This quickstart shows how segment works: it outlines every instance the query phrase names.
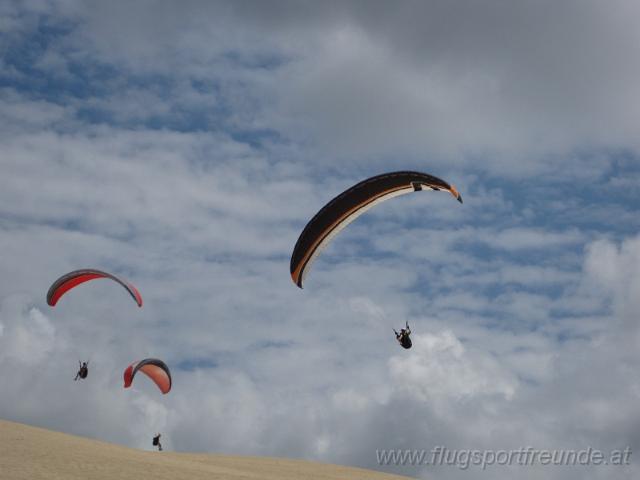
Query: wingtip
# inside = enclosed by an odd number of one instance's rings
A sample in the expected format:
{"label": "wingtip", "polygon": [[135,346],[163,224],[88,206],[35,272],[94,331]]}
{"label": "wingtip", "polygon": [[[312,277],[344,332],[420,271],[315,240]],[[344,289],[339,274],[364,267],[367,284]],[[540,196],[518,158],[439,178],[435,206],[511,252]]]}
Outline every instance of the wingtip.
{"label": "wingtip", "polygon": [[462,204],[463,202],[462,198],[460,194],[455,187],[456,186],[451,185],[449,190],[450,192],[458,202]]}
{"label": "wingtip", "polygon": [[294,270],[292,273],[291,271],[291,277],[294,284],[301,289],[303,289],[302,280],[302,276],[300,275],[296,275]]}

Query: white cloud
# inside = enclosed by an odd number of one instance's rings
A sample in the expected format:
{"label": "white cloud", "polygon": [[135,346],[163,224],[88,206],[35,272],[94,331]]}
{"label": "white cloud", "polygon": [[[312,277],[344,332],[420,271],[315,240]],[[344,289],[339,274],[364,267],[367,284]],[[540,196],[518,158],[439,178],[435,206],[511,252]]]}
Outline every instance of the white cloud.
{"label": "white cloud", "polygon": [[600,296],[612,301],[614,317],[624,325],[623,335],[632,334],[636,345],[640,342],[640,299],[637,294],[640,289],[640,237],[628,238],[619,243],[604,239],[591,243],[586,250],[585,272],[587,276],[588,286]]}
{"label": "white cloud", "polygon": [[[60,50],[73,48],[74,61],[96,59],[134,75],[168,78],[163,98],[130,85],[105,99],[88,98],[84,105],[99,103],[120,119],[144,119],[155,113],[179,118],[181,109],[207,105],[209,111],[223,102],[221,120],[228,126],[275,129],[283,137],[318,149],[325,162],[347,159],[362,166],[373,162],[399,165],[409,159],[413,165],[455,165],[519,177],[547,172],[570,175],[597,167],[596,174],[605,172],[601,163],[592,164],[573,153],[590,149],[637,148],[639,108],[638,67],[634,61],[637,36],[629,19],[638,13],[635,1],[615,0],[615,7],[597,2],[577,3],[530,2],[509,6],[497,1],[485,2],[482,7],[455,2],[439,2],[394,8],[392,16],[385,3],[338,2],[327,6],[281,2],[237,4],[226,2],[190,2],[179,8],[164,1],[152,8],[146,3],[110,2],[108,7],[61,1],[48,8],[53,17],[72,21],[77,27],[43,53],[39,66],[46,71],[60,70]],[[215,85],[215,93],[202,94],[191,82]]]}
{"label": "white cloud", "polygon": [[513,397],[517,383],[510,373],[494,359],[487,355],[477,352],[469,352],[451,330],[432,334],[414,335],[414,347],[404,355],[396,355],[389,360],[389,364],[391,375],[398,387],[409,391],[419,401],[427,402],[433,400],[454,400],[481,395],[490,395],[495,394],[504,396],[507,400]]}
{"label": "white cloud", "polygon": [[[25,366],[35,366],[48,356],[53,349],[56,341],[56,335],[55,328],[51,322],[41,311],[34,307],[30,308],[23,303],[23,299],[18,297],[4,299],[0,311],[0,317],[3,321],[3,326],[0,330],[2,334],[0,357],[4,357],[9,361],[14,361]],[[7,325],[6,333],[4,325]]]}

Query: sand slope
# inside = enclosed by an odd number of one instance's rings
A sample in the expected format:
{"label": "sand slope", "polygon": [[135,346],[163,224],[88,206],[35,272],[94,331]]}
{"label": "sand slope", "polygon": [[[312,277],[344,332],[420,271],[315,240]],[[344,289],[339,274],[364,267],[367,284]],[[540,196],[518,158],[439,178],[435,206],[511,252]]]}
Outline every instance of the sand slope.
{"label": "sand slope", "polygon": [[147,452],[16,423],[0,420],[0,480],[36,480],[40,479],[55,480],[112,480],[121,479],[144,480],[200,480],[237,480],[241,479],[286,480],[404,480],[408,478],[360,469],[303,461],[263,457],[252,457],[164,452]]}

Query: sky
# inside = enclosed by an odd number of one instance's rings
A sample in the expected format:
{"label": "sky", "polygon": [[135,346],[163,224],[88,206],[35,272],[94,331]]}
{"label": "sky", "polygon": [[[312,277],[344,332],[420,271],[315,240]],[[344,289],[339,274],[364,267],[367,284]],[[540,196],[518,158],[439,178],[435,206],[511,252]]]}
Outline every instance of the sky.
{"label": "sky", "polygon": [[[167,450],[291,457],[363,467],[430,479],[509,478],[590,479],[637,479],[640,450],[640,324],[640,62],[640,3],[629,0],[424,1],[82,1],[6,0],[0,8],[0,418],[151,450],[150,437],[160,430]],[[288,270],[291,251],[306,222],[329,200],[365,177],[396,170],[418,170],[446,179],[462,193],[463,206],[443,192],[422,192],[383,202],[345,229],[316,261],[302,291],[292,283]],[[454,449],[632,449],[630,466],[474,466],[378,465],[376,449],[432,449],[438,446]],[[102,279],[79,287],[50,308],[44,295],[56,277],[79,268],[99,268],[122,276],[137,286],[146,302],[140,310],[120,286]],[[149,356],[164,359],[173,373],[173,390],[164,397],[146,377],[123,390],[121,373],[129,363]],[[408,321],[414,333],[412,350],[400,350],[391,331]],[[73,382],[78,361],[89,359],[90,373],[86,381]]]}

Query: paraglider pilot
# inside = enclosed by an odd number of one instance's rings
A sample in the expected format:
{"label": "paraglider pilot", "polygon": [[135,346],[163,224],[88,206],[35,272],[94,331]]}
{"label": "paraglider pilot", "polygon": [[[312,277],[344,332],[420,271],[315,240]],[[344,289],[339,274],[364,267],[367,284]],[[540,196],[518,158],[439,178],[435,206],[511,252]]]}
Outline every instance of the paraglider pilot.
{"label": "paraglider pilot", "polygon": [[157,435],[153,437],[153,443],[152,441],[153,446],[157,446],[158,447],[158,451],[162,451],[162,447],[160,441],[161,434],[159,432]]}
{"label": "paraglider pilot", "polygon": [[412,343],[410,337],[411,331],[409,327],[408,322],[406,322],[406,328],[402,328],[399,334],[394,328],[394,332],[398,341],[403,348],[408,349],[412,347]]}
{"label": "paraglider pilot", "polygon": [[80,362],[79,360],[80,367],[74,380],[75,381],[77,381],[80,377],[80,379],[84,379],[87,377],[88,373],[88,362]]}

